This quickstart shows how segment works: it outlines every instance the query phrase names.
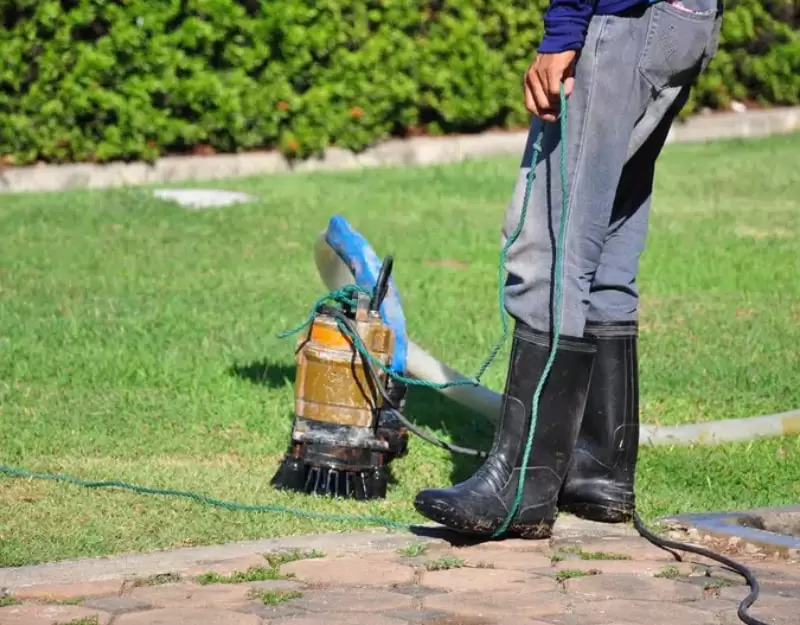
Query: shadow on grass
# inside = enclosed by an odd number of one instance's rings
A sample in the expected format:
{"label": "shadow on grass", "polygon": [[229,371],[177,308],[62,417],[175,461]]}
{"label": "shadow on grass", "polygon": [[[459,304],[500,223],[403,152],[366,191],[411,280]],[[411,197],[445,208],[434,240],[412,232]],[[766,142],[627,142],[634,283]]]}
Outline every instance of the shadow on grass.
{"label": "shadow on grass", "polygon": [[271,388],[277,388],[285,386],[288,383],[293,385],[295,378],[295,366],[282,363],[271,362],[266,360],[259,360],[248,364],[242,365],[236,364],[230,367],[228,371],[230,375],[236,376],[248,380],[254,384],[262,385]]}
{"label": "shadow on grass", "polygon": [[[416,387],[412,387],[408,394],[405,413],[410,420],[435,435],[443,437],[460,446],[487,451],[492,443],[494,428],[486,418],[475,412],[462,406],[431,389]],[[277,363],[263,359],[242,365],[236,364],[229,368],[229,374],[251,381],[251,383],[273,388],[283,387],[288,383],[293,385],[295,377],[295,367],[284,363]],[[453,468],[450,477],[451,483],[462,481],[471,475],[482,463],[479,459],[461,454],[452,453]],[[392,472],[390,464],[389,477],[390,485],[397,482]],[[411,434],[416,444],[431,445]],[[451,484],[441,484],[445,487]]]}
{"label": "shadow on grass", "polygon": [[[494,427],[486,418],[477,413],[430,389],[417,387],[409,390],[405,413],[410,420],[438,436],[445,437],[454,444],[487,452],[492,444]],[[461,454],[452,453],[453,469],[450,476],[452,483],[462,481],[470,476],[482,464],[479,459]],[[426,441],[419,444],[430,445]]]}

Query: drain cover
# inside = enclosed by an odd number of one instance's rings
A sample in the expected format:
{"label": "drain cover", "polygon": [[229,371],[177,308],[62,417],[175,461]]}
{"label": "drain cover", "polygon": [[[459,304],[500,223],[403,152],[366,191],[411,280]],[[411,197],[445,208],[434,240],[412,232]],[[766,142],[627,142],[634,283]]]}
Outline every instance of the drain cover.
{"label": "drain cover", "polygon": [[243,193],[230,191],[207,189],[161,189],[152,192],[157,198],[169,201],[173,201],[186,208],[197,210],[227,206],[234,204],[255,201],[253,197]]}
{"label": "drain cover", "polygon": [[772,550],[800,549],[800,504],[777,508],[764,508],[741,511],[687,514],[664,519],[668,523],[675,523],[694,528],[705,533],[719,537],[737,537],[747,542]]}

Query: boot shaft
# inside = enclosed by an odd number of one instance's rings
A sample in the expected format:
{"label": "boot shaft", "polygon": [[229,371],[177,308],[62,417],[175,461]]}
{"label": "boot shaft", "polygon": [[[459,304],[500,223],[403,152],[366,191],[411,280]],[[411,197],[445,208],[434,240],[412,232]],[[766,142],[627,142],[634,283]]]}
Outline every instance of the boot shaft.
{"label": "boot shaft", "polygon": [[587,323],[586,333],[597,339],[597,352],[584,414],[571,465],[561,493],[560,505],[563,509],[597,520],[625,520],[634,509],[634,491],[635,473],[638,456],[639,424],[639,390],[637,345],[639,328],[635,322]]}

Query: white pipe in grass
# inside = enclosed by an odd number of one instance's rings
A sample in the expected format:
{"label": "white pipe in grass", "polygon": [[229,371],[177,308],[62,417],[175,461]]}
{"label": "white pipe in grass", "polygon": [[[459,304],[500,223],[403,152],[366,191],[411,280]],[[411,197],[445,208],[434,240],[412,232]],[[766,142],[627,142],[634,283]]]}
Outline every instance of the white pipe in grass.
{"label": "white pipe in grass", "polygon": [[[800,434],[800,409],[778,414],[664,427],[647,425],[642,425],[640,429],[640,441],[642,445],[658,446],[704,444],[715,444],[775,437],[790,434]],[[464,375],[440,361],[409,339],[406,369],[409,377],[441,384],[468,379]],[[466,385],[449,387],[438,392],[484,416],[493,423],[497,422],[501,405],[501,395],[481,386]],[[354,277],[347,266],[325,241],[325,231],[318,236],[314,249],[315,262],[321,278],[328,289],[335,290],[354,282]]]}

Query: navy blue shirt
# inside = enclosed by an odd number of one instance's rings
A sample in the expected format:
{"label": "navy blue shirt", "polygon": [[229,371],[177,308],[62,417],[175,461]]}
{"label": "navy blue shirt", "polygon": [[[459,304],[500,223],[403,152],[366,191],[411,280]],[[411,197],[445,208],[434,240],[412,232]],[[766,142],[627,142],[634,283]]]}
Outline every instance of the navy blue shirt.
{"label": "navy blue shirt", "polygon": [[636,5],[649,2],[652,0],[552,0],[550,5],[544,16],[545,33],[538,52],[547,53],[555,53],[570,50],[579,50],[583,45],[590,20],[593,15],[609,15],[619,13]]}

